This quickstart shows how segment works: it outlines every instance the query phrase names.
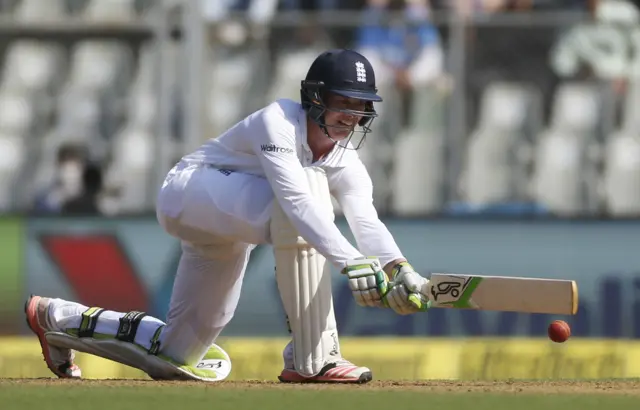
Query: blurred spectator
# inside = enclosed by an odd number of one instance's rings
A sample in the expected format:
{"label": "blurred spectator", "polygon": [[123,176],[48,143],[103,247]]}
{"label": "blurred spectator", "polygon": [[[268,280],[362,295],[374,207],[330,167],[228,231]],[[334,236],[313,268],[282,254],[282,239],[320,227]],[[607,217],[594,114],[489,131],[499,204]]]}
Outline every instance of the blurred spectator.
{"label": "blurred spectator", "polygon": [[[303,27],[292,28],[287,25],[274,29],[278,31],[278,35],[274,40],[280,42],[282,38],[285,42],[295,39],[297,40],[298,34],[291,34],[292,29],[295,31],[316,30],[320,32],[313,37],[321,38],[326,37],[333,44],[327,48],[338,47],[346,47],[353,42],[353,35],[354,29],[340,24],[331,24],[335,19],[333,17],[341,11],[351,12],[361,10],[365,0],[280,0],[278,10],[285,13],[296,12],[308,13],[314,16],[319,16],[318,19],[307,20],[307,24],[302,24]],[[314,26],[308,26],[310,22]],[[323,24],[328,21],[330,24]]]}
{"label": "blurred spectator", "polygon": [[473,15],[509,12],[548,11],[575,11],[586,10],[590,3],[598,0],[433,0],[433,6],[437,9],[445,9],[452,10],[467,18]]}
{"label": "blurred spectator", "polygon": [[58,149],[56,161],[56,171],[49,186],[43,189],[36,197],[34,204],[34,211],[40,213],[59,213],[64,203],[70,199],[80,194],[82,190],[83,178],[83,172],[87,158],[87,151],[83,146],[74,144],[64,144]]}
{"label": "blurred spectator", "polygon": [[62,213],[65,214],[97,215],[102,214],[99,204],[99,200],[103,185],[103,180],[102,171],[98,165],[89,163],[84,168],[82,178],[83,188],[79,194],[67,200],[62,207]]}
{"label": "blurred spectator", "polygon": [[[364,11],[363,23],[357,34],[356,48],[371,61],[376,70],[376,80],[380,88],[393,87],[402,95],[405,105],[409,103],[406,99],[414,89],[424,87],[441,78],[443,73],[444,55],[439,32],[429,19],[430,5],[427,0],[369,0]],[[384,20],[388,13],[401,13],[402,18],[392,20],[388,25]]]}
{"label": "blurred spectator", "polygon": [[586,11],[595,4],[599,0],[528,0],[532,3],[531,9],[535,11],[537,10],[541,10],[548,11],[546,10],[563,11]]}
{"label": "blurred spectator", "polygon": [[308,11],[315,10],[322,11],[333,10],[338,9],[339,0],[280,0],[282,10],[295,10]]}
{"label": "blurred spectator", "polygon": [[[550,65],[556,74],[565,79],[598,81],[606,86],[612,99],[610,107],[620,102],[628,87],[630,76],[636,76],[640,75],[638,60],[634,56],[638,46],[633,32],[640,21],[638,8],[631,1],[623,0],[590,0],[588,11],[592,18],[569,28],[559,36],[550,53]],[[618,106],[613,111],[615,117]]]}
{"label": "blurred spectator", "polygon": [[583,78],[587,77],[611,80],[618,92],[629,75],[639,76],[637,72],[631,72],[639,66],[632,63],[630,50],[636,47],[631,36],[631,32],[640,22],[640,11],[637,6],[627,0],[590,0],[589,5],[589,11],[592,17],[592,21],[587,21],[570,28],[560,36],[551,53],[551,65],[557,74],[566,78]]}
{"label": "blurred spectator", "polygon": [[278,0],[201,0],[203,13],[209,21],[220,22],[227,17],[229,13],[246,12],[246,15],[249,20],[258,23],[263,23],[272,19],[276,11],[278,4]]}
{"label": "blurred spectator", "polygon": [[485,14],[508,11],[522,10],[530,8],[532,0],[436,0],[439,8],[447,8],[466,18],[476,15]]}
{"label": "blurred spectator", "polygon": [[636,93],[637,85],[640,78],[640,60],[638,52],[640,48],[640,37],[637,33],[640,22],[640,1],[620,0],[591,0],[588,4],[591,18],[569,28],[559,36],[550,53],[549,63],[552,68],[561,78],[568,80],[577,80],[597,82],[603,86],[603,90],[609,99],[607,106],[610,115],[605,122],[604,133],[610,132],[618,117],[623,114],[629,93]]}
{"label": "blurred spectator", "polygon": [[[496,81],[517,82],[533,86],[541,93],[544,112],[543,117],[548,117],[553,93],[560,79],[548,65],[549,46],[557,39],[557,27],[544,25],[511,24],[468,24],[465,60],[465,90],[468,98],[466,110],[467,118],[467,130],[470,131],[472,125],[477,123],[479,112],[480,97],[488,85]],[[475,3],[476,8],[470,11],[458,9],[458,12],[480,14],[512,12],[529,12],[533,2],[514,2],[498,0],[480,0]],[[459,8],[466,0],[454,0]]]}

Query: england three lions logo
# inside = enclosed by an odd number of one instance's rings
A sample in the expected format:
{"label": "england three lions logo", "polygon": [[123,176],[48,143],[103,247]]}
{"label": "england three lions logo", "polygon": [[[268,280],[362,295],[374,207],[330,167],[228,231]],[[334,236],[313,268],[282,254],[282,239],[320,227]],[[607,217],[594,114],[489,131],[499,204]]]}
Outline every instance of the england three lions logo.
{"label": "england three lions logo", "polygon": [[367,75],[365,67],[363,63],[359,61],[355,63],[357,79],[358,82],[361,82],[366,83],[367,79]]}

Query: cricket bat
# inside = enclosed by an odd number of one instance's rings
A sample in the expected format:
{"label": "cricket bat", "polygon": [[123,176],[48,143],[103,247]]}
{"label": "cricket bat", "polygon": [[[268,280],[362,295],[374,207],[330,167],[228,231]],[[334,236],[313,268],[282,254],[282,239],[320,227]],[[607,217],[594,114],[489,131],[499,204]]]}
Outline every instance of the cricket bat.
{"label": "cricket bat", "polygon": [[576,282],[571,280],[494,276],[468,275],[433,273],[429,281],[422,290],[423,295],[428,296],[432,303],[431,307],[499,311],[509,311],[513,312],[576,315],[578,308],[578,290]]}

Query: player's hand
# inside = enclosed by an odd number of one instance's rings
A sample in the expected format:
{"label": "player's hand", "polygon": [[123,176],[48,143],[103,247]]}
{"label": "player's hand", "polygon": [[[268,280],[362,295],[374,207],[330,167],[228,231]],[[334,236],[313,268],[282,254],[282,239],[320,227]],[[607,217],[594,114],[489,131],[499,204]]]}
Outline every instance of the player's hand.
{"label": "player's hand", "polygon": [[428,280],[417,273],[409,263],[405,262],[401,262],[393,268],[392,277],[388,287],[389,289],[384,298],[386,302],[396,313],[403,315],[427,311],[431,305],[431,301],[420,292],[427,284]]}
{"label": "player's hand", "polygon": [[380,263],[377,258],[369,257],[347,261],[345,268],[341,272],[348,277],[349,285],[356,303],[361,306],[368,307],[387,307],[384,298],[388,291],[389,280]]}

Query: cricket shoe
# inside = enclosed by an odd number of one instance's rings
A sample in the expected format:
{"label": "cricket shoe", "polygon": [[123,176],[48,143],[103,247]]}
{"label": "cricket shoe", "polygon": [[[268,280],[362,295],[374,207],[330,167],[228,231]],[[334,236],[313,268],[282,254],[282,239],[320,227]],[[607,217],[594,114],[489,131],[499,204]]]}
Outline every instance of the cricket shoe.
{"label": "cricket shoe", "polygon": [[75,354],[73,350],[66,348],[62,348],[50,345],[46,338],[46,333],[52,331],[48,318],[51,299],[49,298],[31,295],[25,304],[25,311],[27,322],[31,330],[35,333],[39,340],[44,358],[48,367],[54,374],[60,378],[81,378],[81,370],[74,362]]}
{"label": "cricket shoe", "polygon": [[285,361],[285,367],[277,379],[284,383],[346,383],[363,384],[372,380],[372,371],[366,367],[357,366],[347,360],[342,358],[338,358],[328,361],[318,374],[314,376],[308,377],[300,375],[295,369],[293,362],[293,348],[291,343],[287,345],[283,354]]}

